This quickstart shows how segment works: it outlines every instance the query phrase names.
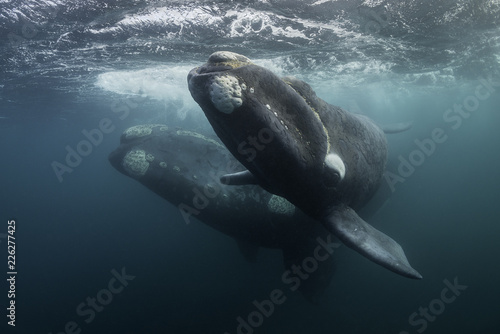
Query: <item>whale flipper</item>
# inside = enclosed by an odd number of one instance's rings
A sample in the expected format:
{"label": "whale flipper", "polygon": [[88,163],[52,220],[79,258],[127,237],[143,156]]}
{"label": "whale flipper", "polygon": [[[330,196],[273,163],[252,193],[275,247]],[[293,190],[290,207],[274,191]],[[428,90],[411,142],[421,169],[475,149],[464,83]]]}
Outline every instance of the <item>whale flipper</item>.
{"label": "whale flipper", "polygon": [[342,241],[346,245],[372,261],[392,271],[408,278],[421,279],[422,277],[416,270],[411,267],[400,245],[391,238],[373,227],[358,216],[355,211],[346,206],[337,209],[322,220],[325,227]]}
{"label": "whale flipper", "polygon": [[230,174],[223,175],[220,179],[221,183],[227,185],[259,185],[259,181],[250,171],[246,170],[244,171],[238,172]]}
{"label": "whale flipper", "polygon": [[394,134],[403,132],[408,130],[412,127],[413,123],[414,122],[404,122],[400,123],[386,124],[380,126],[380,127],[383,131],[386,134]]}

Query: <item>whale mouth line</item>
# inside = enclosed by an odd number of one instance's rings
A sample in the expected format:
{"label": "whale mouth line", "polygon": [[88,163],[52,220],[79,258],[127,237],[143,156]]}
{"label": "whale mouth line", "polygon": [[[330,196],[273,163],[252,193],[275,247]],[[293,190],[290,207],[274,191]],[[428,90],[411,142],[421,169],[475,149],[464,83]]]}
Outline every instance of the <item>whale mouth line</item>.
{"label": "whale mouth line", "polygon": [[249,65],[254,65],[247,57],[231,52],[222,51],[218,51],[213,53],[205,64],[195,69],[194,72],[197,75],[210,74],[226,72],[243,67]]}
{"label": "whale mouth line", "polygon": [[188,82],[191,87],[191,80],[194,78],[198,78],[222,75],[229,72],[234,69],[233,67],[225,65],[224,65],[203,64],[202,66],[195,68],[189,72],[188,77]]}
{"label": "whale mouth line", "polygon": [[209,64],[199,67],[194,72],[198,75],[208,74],[212,74],[220,72],[226,72],[231,70],[235,68],[232,67],[227,65],[216,65]]}

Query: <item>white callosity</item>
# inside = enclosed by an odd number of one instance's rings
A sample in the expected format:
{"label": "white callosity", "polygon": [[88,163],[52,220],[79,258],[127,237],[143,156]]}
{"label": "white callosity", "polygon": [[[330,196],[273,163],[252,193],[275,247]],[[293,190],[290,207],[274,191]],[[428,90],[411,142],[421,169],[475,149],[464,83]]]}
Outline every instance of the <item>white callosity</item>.
{"label": "white callosity", "polygon": [[242,89],[239,83],[237,78],[227,75],[221,76],[216,76],[211,80],[210,87],[210,94],[211,100],[215,107],[221,112],[228,114],[232,113],[234,109],[241,106],[243,102],[242,99]]}
{"label": "white callosity", "polygon": [[144,175],[147,171],[149,167],[149,162],[147,161],[146,152],[143,150],[134,150],[128,152],[123,159],[122,165],[129,175],[136,177],[140,177]]}
{"label": "white callosity", "polygon": [[287,200],[285,198],[275,195],[273,195],[268,202],[267,206],[268,206],[269,211],[273,213],[286,215],[288,216],[292,216],[295,212],[295,206]]}
{"label": "white callosity", "polygon": [[154,127],[161,127],[161,131],[163,127],[164,128],[169,129],[163,125],[159,124],[147,124],[145,125],[139,125],[131,127],[124,131],[125,137],[128,139],[141,137],[146,136],[151,134]]}
{"label": "white callosity", "polygon": [[345,176],[346,169],[344,163],[340,157],[340,156],[334,153],[329,153],[325,158],[325,163],[327,167],[334,170],[339,173],[341,181]]}

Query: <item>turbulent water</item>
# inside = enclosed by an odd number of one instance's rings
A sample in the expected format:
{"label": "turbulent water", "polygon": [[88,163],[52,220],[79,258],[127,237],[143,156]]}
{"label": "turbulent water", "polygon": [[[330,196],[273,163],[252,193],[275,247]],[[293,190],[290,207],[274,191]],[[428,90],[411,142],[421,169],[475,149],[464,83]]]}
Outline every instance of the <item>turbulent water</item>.
{"label": "turbulent water", "polygon": [[[9,325],[9,309],[2,317],[2,327],[13,333],[390,333],[497,333],[500,328],[498,256],[500,251],[497,241],[500,191],[498,150],[500,117],[500,0],[450,1],[264,0],[244,1],[26,1],[0,0],[0,146],[1,150],[0,233],[1,256],[7,268],[8,220],[16,219],[16,271],[15,298],[7,297],[11,285],[3,283],[0,301],[3,311],[15,300],[15,326]],[[338,250],[338,269],[321,303],[315,306],[282,283],[283,264],[278,250],[261,250],[257,263],[246,263],[233,240],[199,223],[184,224],[178,210],[136,182],[116,172],[107,161],[107,156],[118,144],[121,132],[132,125],[156,122],[208,133],[212,131],[202,112],[188,92],[186,78],[190,69],[205,62],[210,54],[220,49],[240,53],[280,75],[293,75],[309,83],[320,98],[353,112],[366,114],[381,124],[412,122],[411,131],[389,136],[390,159],[383,187],[389,198],[369,222],[401,242],[412,265],[425,277],[420,281],[407,280],[373,265],[345,247]],[[103,119],[110,119],[112,128],[73,169],[59,176],[53,162],[64,163],[68,148],[76,148],[86,132],[99,127]],[[287,300],[262,316],[256,305],[269,298],[274,289],[283,290]],[[108,284],[124,270],[128,276],[119,292]]]}

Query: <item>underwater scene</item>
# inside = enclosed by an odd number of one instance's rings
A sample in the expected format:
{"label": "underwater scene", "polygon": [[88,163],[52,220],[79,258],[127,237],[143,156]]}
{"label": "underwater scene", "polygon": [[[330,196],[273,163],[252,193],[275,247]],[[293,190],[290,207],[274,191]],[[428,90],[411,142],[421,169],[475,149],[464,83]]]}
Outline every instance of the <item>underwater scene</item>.
{"label": "underwater scene", "polygon": [[500,152],[500,0],[249,0],[151,0],[0,0],[0,253],[2,272],[0,333],[43,334],[310,334],[410,334],[457,333],[494,334],[500,331],[500,243]]}

